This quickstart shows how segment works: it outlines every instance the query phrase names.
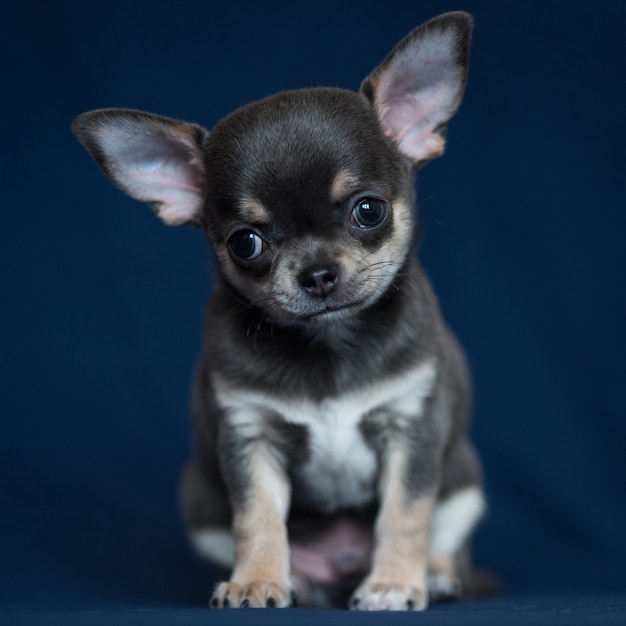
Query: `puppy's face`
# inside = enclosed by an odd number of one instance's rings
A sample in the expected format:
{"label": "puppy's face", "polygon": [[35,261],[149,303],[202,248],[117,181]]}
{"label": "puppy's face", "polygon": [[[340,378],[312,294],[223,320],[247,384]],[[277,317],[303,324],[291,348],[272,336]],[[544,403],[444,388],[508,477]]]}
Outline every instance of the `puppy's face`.
{"label": "puppy's face", "polygon": [[274,320],[289,323],[324,323],[348,317],[374,302],[390,287],[410,248],[413,229],[411,163],[402,157],[383,133],[375,113],[362,95],[333,89],[314,89],[280,94],[243,108],[226,118],[212,132],[205,145],[208,195],[202,221],[214,245],[223,275],[239,294]]}

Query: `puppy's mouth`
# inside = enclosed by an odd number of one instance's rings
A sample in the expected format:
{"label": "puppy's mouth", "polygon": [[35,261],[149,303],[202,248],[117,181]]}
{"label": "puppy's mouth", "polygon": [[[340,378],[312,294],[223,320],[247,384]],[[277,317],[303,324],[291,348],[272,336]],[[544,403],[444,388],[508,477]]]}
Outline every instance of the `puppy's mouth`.
{"label": "puppy's mouth", "polygon": [[364,306],[364,301],[355,301],[349,303],[338,305],[332,305],[328,304],[313,312],[305,314],[300,314],[293,316],[299,321],[305,323],[313,323],[320,324],[343,320],[350,317]]}

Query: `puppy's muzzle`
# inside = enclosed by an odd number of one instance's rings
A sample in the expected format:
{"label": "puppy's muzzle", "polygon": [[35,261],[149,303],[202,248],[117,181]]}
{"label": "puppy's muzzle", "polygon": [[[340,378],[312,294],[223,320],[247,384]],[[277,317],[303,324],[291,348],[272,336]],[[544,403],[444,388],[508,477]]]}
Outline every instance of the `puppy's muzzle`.
{"label": "puppy's muzzle", "polygon": [[340,274],[339,265],[335,263],[318,265],[307,268],[299,274],[299,281],[305,292],[313,297],[325,298],[334,290],[338,283]]}

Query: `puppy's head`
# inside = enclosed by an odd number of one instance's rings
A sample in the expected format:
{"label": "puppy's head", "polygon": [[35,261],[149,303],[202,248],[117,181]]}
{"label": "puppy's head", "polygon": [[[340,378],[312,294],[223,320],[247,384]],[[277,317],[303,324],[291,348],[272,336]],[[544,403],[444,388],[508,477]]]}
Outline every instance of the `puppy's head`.
{"label": "puppy's head", "polygon": [[334,89],[313,89],[280,94],[239,110],[220,123],[208,137],[205,146],[208,197],[205,204],[204,223],[217,252],[221,267],[230,284],[274,318],[285,321],[320,322],[349,316],[379,297],[389,286],[410,245],[412,229],[410,167],[383,134],[371,105],[359,94]]}
{"label": "puppy's head", "polygon": [[82,115],[74,122],[73,131],[112,180],[132,197],[148,202],[167,224],[194,224],[205,229],[215,248],[223,276],[239,295],[277,321],[315,323],[345,319],[373,303],[387,291],[410,253],[414,222],[412,171],[443,152],[446,123],[458,107],[465,84],[471,20],[466,13],[451,13],[436,18],[416,29],[397,45],[384,62],[365,80],[359,93],[321,88],[282,93],[238,109],[209,132],[198,126],[140,112],[121,109],[97,110]]}

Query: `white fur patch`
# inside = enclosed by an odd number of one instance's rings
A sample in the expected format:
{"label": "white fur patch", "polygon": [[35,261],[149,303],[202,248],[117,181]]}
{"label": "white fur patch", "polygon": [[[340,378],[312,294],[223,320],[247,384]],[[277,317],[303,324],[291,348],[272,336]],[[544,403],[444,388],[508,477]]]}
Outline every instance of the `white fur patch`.
{"label": "white fur patch", "polygon": [[485,511],[485,504],[482,492],[479,487],[470,487],[454,494],[442,502],[438,504],[434,512],[432,524],[430,552],[432,556],[443,555],[454,555],[463,545],[465,541]]}
{"label": "white fur patch", "polygon": [[229,530],[221,529],[204,529],[190,532],[190,539],[193,547],[199,555],[221,566],[229,569],[233,567],[235,560],[235,543],[233,535]]}
{"label": "white fur patch", "polygon": [[[359,427],[364,416],[376,409],[387,409],[400,420],[413,420],[421,416],[425,399],[431,391],[436,377],[436,368],[434,360],[427,360],[402,375],[384,380],[378,384],[317,402],[288,400],[261,393],[230,388],[221,381],[215,381],[218,402],[227,412],[228,418],[243,436],[253,439],[261,435],[265,426],[263,417],[268,410],[280,414],[286,422],[306,426],[309,432],[310,454],[308,461],[295,470],[294,481],[305,484],[308,499],[313,499],[322,511],[332,512],[341,507],[359,506],[368,503],[375,494],[378,465],[375,453],[363,438]],[[295,501],[299,493],[294,492]]]}
{"label": "white fur patch", "polygon": [[359,427],[363,414],[361,405],[353,398],[340,402],[329,401],[318,406],[310,405],[287,416],[288,421],[306,426],[309,432],[310,460],[295,471],[296,478],[307,485],[307,498],[313,499],[319,507],[330,512],[342,506],[357,506],[366,503],[371,497],[374,486],[373,479],[376,474],[377,460],[373,450],[367,445],[362,436]]}

